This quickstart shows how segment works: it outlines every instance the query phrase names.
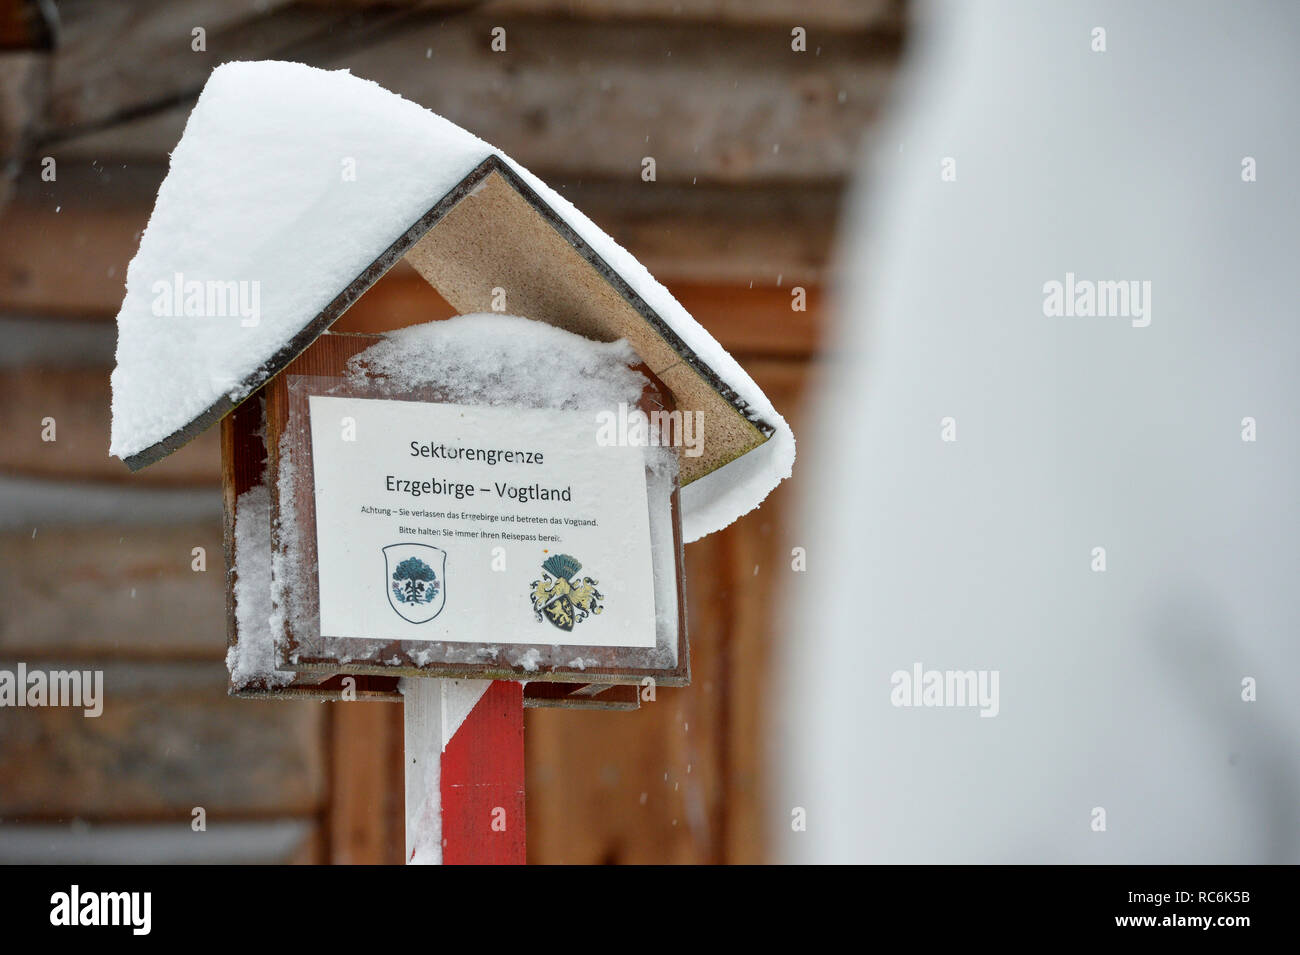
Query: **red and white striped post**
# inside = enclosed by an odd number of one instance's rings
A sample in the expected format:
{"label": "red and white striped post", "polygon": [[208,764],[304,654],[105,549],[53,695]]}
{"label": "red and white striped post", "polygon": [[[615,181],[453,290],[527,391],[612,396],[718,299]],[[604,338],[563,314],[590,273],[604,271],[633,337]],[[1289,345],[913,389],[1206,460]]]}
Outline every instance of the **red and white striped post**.
{"label": "red and white striped post", "polygon": [[406,811],[406,859],[408,864],[523,864],[526,860],[523,716],[523,685],[517,682],[409,678],[403,680]]}

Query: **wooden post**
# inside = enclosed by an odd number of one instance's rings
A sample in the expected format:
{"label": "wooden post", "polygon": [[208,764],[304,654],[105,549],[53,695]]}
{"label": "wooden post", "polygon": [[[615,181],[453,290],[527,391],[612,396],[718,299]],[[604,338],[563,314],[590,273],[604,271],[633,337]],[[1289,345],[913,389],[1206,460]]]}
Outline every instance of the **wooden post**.
{"label": "wooden post", "polygon": [[408,864],[524,864],[526,855],[524,800],[523,685],[517,682],[403,678],[406,811],[406,857]]}

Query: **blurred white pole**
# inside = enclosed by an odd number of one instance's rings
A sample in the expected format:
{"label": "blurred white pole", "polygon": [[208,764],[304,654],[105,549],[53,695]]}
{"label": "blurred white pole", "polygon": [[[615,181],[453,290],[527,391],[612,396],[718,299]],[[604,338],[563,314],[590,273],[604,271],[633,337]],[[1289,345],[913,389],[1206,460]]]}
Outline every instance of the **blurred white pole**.
{"label": "blurred white pole", "polygon": [[[806,506],[790,542],[807,548],[807,573],[793,574],[777,681],[787,692],[772,729],[777,739],[770,834],[779,858],[805,861],[1300,862],[1300,698],[1285,680],[1300,670],[1296,623],[1300,618],[1300,387],[1297,307],[1300,5],[1265,3],[960,3],[925,6],[893,122],[871,132],[876,151],[848,218],[832,369],[801,476]],[[915,668],[998,676],[998,714],[901,698]],[[1143,301],[1104,307],[1081,299],[1063,316],[1050,303],[1051,282],[1145,292]]]}

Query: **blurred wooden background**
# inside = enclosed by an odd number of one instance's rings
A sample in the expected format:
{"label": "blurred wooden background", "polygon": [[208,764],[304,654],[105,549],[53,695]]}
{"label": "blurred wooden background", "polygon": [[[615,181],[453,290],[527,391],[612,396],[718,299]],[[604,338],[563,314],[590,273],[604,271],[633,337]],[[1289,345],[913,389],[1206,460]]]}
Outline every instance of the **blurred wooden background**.
{"label": "blurred wooden background", "polygon": [[[395,704],[254,703],[225,697],[223,583],[217,431],[135,477],[107,453],[114,324],[126,270],[189,109],[211,67],[226,60],[275,57],[352,70],[439,112],[499,146],[548,181],[638,257],[741,362],[800,434],[805,389],[816,373],[826,271],[840,204],[861,138],[881,109],[903,45],[902,0],[640,0],[445,2],[153,0],[57,2],[57,24],[26,0],[0,0],[0,516],[0,666],[104,668],[107,703],[99,720],[65,709],[0,709],[0,861],[401,861],[401,712]],[[686,550],[694,686],[663,690],[637,713],[528,711],[528,850],[532,862],[761,862],[765,807],[761,783],[771,617],[799,535],[784,524],[799,471],[756,512]],[[337,327],[383,328],[396,317],[442,317],[448,307],[404,265],[389,273]],[[642,157],[656,158],[657,182],[641,181]],[[491,29],[505,27],[507,51],[490,50]],[[194,808],[207,811],[207,833],[190,831]],[[191,570],[193,547],[206,548],[207,571]],[[807,31],[806,52],[791,50],[793,28]],[[56,419],[57,441],[41,440],[44,418]],[[793,288],[807,290],[807,311],[792,309]],[[43,158],[57,161],[56,180],[41,180]],[[194,28],[205,29],[206,51],[191,49]]]}

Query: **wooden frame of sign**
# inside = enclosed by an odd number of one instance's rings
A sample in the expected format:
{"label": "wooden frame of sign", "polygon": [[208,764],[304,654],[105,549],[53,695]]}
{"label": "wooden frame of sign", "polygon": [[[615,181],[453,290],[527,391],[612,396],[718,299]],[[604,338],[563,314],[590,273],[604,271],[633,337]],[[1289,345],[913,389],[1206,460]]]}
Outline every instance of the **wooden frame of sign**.
{"label": "wooden frame of sign", "polygon": [[[239,497],[266,481],[267,464],[265,408],[265,387],[223,420],[221,431],[223,470],[223,512],[225,555],[228,571],[226,598],[228,648],[237,648],[242,638],[271,640],[270,633],[241,634],[234,599],[234,584],[238,578],[235,523],[239,516]],[[279,686],[260,681],[238,685],[231,682],[229,691],[232,696],[247,699],[335,701],[350,699],[401,703],[397,675],[347,674],[316,671],[293,672],[288,683]],[[609,710],[636,710],[640,704],[640,687],[623,684],[599,684],[531,682],[524,687],[524,707]],[[269,545],[271,531],[269,523],[264,532]]]}
{"label": "wooden frame of sign", "polygon": [[[635,707],[637,687],[648,678],[658,685],[681,686],[689,684],[689,645],[685,617],[679,494],[675,483],[669,501],[672,555],[668,555],[673,577],[671,591],[675,600],[675,646],[657,646],[651,650],[594,646],[568,646],[564,655],[583,659],[582,665],[544,663],[528,668],[508,663],[501,655],[491,654],[487,643],[465,643],[457,647],[456,660],[428,659],[428,646],[408,641],[375,642],[362,639],[324,636],[309,629],[318,621],[319,581],[310,571],[283,583],[300,589],[289,596],[293,604],[308,610],[290,619],[287,643],[281,644],[281,667],[297,672],[375,676],[388,675],[527,680],[530,684],[553,682],[582,684],[569,693],[535,689],[533,705],[585,706],[601,700],[601,686],[630,683]],[[351,383],[342,375],[348,359],[383,338],[375,335],[328,335],[321,338],[268,386],[266,397],[266,439],[271,487],[277,487],[283,449],[288,449],[297,476],[294,499],[289,502],[272,493],[273,526],[293,522],[303,551],[295,559],[303,567],[314,568],[317,535],[311,444],[307,404],[309,396],[322,394],[433,402],[442,400],[437,390],[395,393],[377,386]],[[671,397],[643,365],[639,368],[651,384],[642,395],[642,411],[672,411]],[[552,644],[543,637],[532,643],[510,643],[514,649],[548,651]],[[626,691],[615,695],[604,707],[628,707]],[[641,661],[661,658],[671,649],[673,665],[652,665]],[[468,662],[473,656],[489,662]]]}

